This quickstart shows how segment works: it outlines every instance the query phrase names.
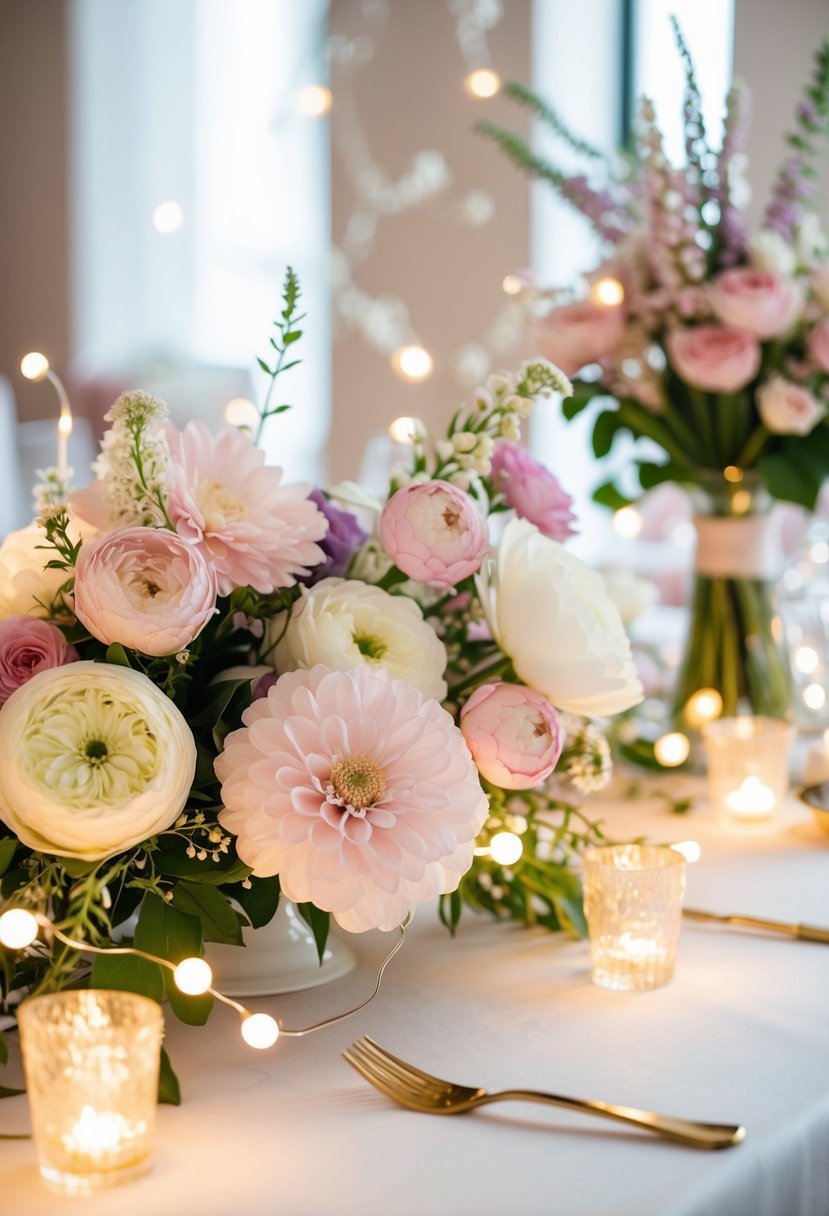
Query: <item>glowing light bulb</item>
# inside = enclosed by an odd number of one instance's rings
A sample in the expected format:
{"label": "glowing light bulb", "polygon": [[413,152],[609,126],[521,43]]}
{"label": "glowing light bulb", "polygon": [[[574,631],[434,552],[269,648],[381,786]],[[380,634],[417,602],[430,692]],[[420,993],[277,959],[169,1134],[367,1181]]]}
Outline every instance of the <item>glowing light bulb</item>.
{"label": "glowing light bulb", "polygon": [[627,539],[633,539],[641,534],[644,524],[641,514],[635,506],[629,505],[620,508],[614,512],[612,521],[614,529],[618,534]]}
{"label": "glowing light bulb", "polygon": [[514,274],[507,274],[502,281],[502,288],[505,293],[509,295],[518,295],[522,290],[523,284],[519,276]]}
{"label": "glowing light bulb", "polygon": [[493,835],[490,842],[489,851],[491,858],[500,865],[510,865],[518,861],[523,852],[523,845],[519,836],[512,832],[502,831]]}
{"label": "glowing light bulb", "polygon": [[464,88],[468,95],[476,99],[488,99],[496,95],[501,87],[501,78],[494,70],[486,68],[479,68],[472,71],[465,77]]}
{"label": "glowing light bulb", "polygon": [[173,977],[176,985],[180,991],[188,995],[198,996],[206,993],[211,986],[213,978],[213,974],[209,965],[204,959],[197,957],[190,957],[181,961],[174,970]]}
{"label": "glowing light bulb", "polygon": [[242,1019],[241,1032],[243,1038],[251,1047],[262,1050],[271,1047],[277,1040],[279,1036],[279,1029],[277,1023],[270,1015],[262,1013],[248,1014]]}
{"label": "glowing light bulb", "polygon": [[746,490],[737,490],[732,497],[732,504],[733,512],[738,515],[746,514],[750,510],[752,503],[752,498],[750,492]]}
{"label": "glowing light bulb", "polygon": [[333,98],[332,92],[327,86],[319,84],[305,85],[299,92],[296,104],[298,112],[309,117],[321,117],[331,109]]}
{"label": "glowing light bulb", "polygon": [[736,466],[730,465],[723,470],[723,477],[731,483],[737,484],[743,480],[743,473],[741,469]]}
{"label": "glowing light bulb", "polygon": [[826,692],[823,686],[817,683],[809,683],[803,690],[802,695],[803,701],[807,708],[814,711],[818,711],[822,709],[826,702]]}
{"label": "glowing light bulb", "polygon": [[421,381],[431,375],[434,368],[434,362],[430,352],[420,345],[409,345],[398,348],[394,353],[391,360],[392,367],[400,377],[411,381]]}
{"label": "glowing light bulb", "polygon": [[671,847],[685,858],[686,862],[691,863],[698,861],[701,855],[701,848],[698,842],[690,840],[673,844]]}
{"label": "glowing light bulb", "polygon": [[657,739],[654,745],[654,755],[659,764],[665,767],[677,767],[686,761],[690,753],[690,740],[680,732],[670,732]]}
{"label": "glowing light bulb", "polygon": [[237,397],[228,402],[224,409],[224,417],[229,424],[238,428],[253,430],[259,425],[259,412],[254,403],[245,398]]}
{"label": "glowing light bulb", "polygon": [[153,210],[152,219],[153,225],[157,232],[164,235],[170,235],[179,231],[183,225],[184,213],[181,204],[175,200],[165,200],[157,205]]}
{"label": "glowing light bulb", "polygon": [[825,564],[829,558],[829,544],[823,541],[817,541],[810,546],[809,553],[812,560],[817,564]]}
{"label": "glowing light bulb", "polygon": [[818,668],[820,661],[818,653],[812,646],[806,645],[802,645],[795,650],[794,661],[795,665],[799,671],[805,674],[813,674]]}
{"label": "glowing light bulb", "polygon": [[39,927],[36,917],[28,910],[21,908],[13,908],[7,910],[0,915],[0,944],[11,950],[20,950],[28,946],[36,939]]}
{"label": "glowing light bulb", "polygon": [[426,433],[426,429],[422,421],[416,417],[402,416],[392,421],[389,427],[389,435],[394,442],[411,445],[424,440]]}
{"label": "glowing light bulb", "polygon": [[596,304],[607,307],[617,307],[624,301],[625,294],[623,286],[617,279],[610,277],[597,280],[591,285],[589,293],[591,300]]}
{"label": "glowing light bulb", "polygon": [[684,710],[684,717],[690,727],[698,729],[721,716],[723,708],[723,698],[717,690],[710,688],[704,688],[696,691],[687,701]]}
{"label": "glowing light bulb", "polygon": [[22,375],[27,379],[33,381],[39,381],[43,379],[48,375],[50,368],[48,360],[41,352],[30,352],[24,356],[21,361],[20,368]]}

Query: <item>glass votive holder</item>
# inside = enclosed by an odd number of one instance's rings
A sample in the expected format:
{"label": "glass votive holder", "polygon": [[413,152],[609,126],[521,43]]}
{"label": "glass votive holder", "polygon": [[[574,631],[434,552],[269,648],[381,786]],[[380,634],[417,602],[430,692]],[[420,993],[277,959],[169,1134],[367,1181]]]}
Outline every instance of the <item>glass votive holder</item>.
{"label": "glass votive holder", "polygon": [[22,1003],[18,1012],[22,1055],[41,1176],[50,1188],[64,1194],[83,1195],[135,1178],[148,1169],[153,1145],[163,1024],[161,1006],[146,997],[122,991],[79,990],[36,996]]}
{"label": "glass votive holder", "polygon": [[745,824],[762,823],[775,815],[784,802],[789,786],[789,755],[795,732],[792,725],[782,720],[768,717],[746,715],[738,717],[723,718],[708,724],[702,729],[707,763],[710,805],[725,819]]}
{"label": "glass votive holder", "polygon": [[681,926],[682,907],[686,878],[686,861],[682,854],[667,846],[631,844],[588,847],[583,858],[584,901],[590,942],[593,982],[604,987],[624,991],[651,989],[668,983],[673,978]]}

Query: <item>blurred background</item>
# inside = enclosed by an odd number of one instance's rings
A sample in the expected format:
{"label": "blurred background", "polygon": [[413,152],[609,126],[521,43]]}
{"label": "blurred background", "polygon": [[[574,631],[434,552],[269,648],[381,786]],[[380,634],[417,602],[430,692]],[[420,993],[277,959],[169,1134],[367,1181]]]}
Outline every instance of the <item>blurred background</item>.
{"label": "blurred background", "polygon": [[[531,83],[578,133],[611,150],[627,138],[637,95],[653,96],[671,150],[679,157],[682,78],[668,22],[675,12],[694,56],[711,130],[721,125],[724,95],[734,75],[753,86],[752,182],[759,216],[814,49],[829,32],[827,0],[454,0],[3,0],[0,4],[0,138],[6,185],[0,197],[0,532],[29,519],[31,470],[53,462],[57,401],[48,383],[24,381],[18,366],[26,351],[41,350],[66,382],[76,422],[69,453],[81,484],[108,406],[124,387],[142,387],[166,399],[174,419],[231,420],[267,387],[255,359],[265,353],[286,263],[299,271],[308,315],[299,366],[284,382],[295,409],[268,424],[267,455],[294,479],[382,481],[394,452],[387,428],[398,416],[416,416],[437,427],[487,374],[533,353],[519,291],[524,281],[566,285],[596,260],[588,224],[524,177],[472,128],[486,117],[527,133],[526,115],[498,93],[498,79]],[[551,403],[534,417],[530,443],[576,498],[583,550],[620,546],[589,494],[599,478],[586,442],[587,418],[566,429]],[[679,507],[659,513],[661,544],[691,544]]]}

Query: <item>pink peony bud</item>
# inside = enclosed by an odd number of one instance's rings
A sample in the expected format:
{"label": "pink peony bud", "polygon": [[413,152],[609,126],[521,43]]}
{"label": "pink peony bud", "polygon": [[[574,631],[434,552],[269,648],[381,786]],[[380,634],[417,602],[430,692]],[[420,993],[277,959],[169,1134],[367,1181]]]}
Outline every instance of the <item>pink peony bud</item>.
{"label": "pink peony bud", "polygon": [[39,672],[77,661],[79,656],[74,647],[67,644],[63,634],[56,625],[24,615],[14,615],[0,622],[0,705],[4,704],[15,691]]}
{"label": "pink peony bud", "polygon": [[96,639],[108,644],[117,642],[151,656],[173,655],[190,644],[215,612],[216,577],[197,548],[169,530],[137,526],[118,529],[81,548],[76,566],[75,609],[78,618]]}
{"label": "pink peony bud", "polygon": [[561,487],[554,476],[519,445],[500,440],[496,445],[492,460],[492,482],[495,489],[503,493],[508,504],[520,518],[527,519],[552,540],[563,541],[574,533],[573,522],[572,499]]}
{"label": "pink peony bud", "polygon": [[726,325],[764,339],[781,335],[789,330],[799,315],[802,307],[802,293],[794,281],[765,270],[742,267],[724,271],[713,280],[710,290],[711,304],[718,318]]}
{"label": "pink peony bud", "polygon": [[380,520],[380,539],[387,553],[398,568],[415,580],[441,587],[452,587],[478,570],[488,546],[484,523],[475,503],[468,494],[448,482],[435,481],[403,487],[396,492],[385,506]]}
{"label": "pink peony bud", "polygon": [[692,386],[708,391],[722,393],[733,393],[745,387],[758,374],[761,356],[759,343],[754,336],[739,330],[713,325],[675,330],[668,334],[666,345],[670,361],[680,378]]}
{"label": "pink peony bud", "polygon": [[563,737],[558,713],[542,695],[522,685],[496,683],[480,685],[466,703],[461,714],[461,729],[480,773],[485,779],[502,788],[515,790],[532,788],[548,777],[555,767],[562,749]]}

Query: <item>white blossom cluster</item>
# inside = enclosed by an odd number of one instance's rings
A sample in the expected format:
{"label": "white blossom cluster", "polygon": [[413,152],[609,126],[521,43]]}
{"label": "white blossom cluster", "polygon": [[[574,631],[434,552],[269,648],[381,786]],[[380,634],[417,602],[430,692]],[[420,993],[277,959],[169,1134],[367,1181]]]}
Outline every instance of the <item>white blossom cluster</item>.
{"label": "white blossom cluster", "polygon": [[33,488],[34,506],[35,516],[39,517],[52,512],[58,507],[66,503],[74,473],[73,469],[67,469],[64,476],[57,467],[35,470],[36,483]]}
{"label": "white blossom cluster", "polygon": [[169,464],[169,452],[163,428],[168,411],[164,402],[144,392],[130,391],[121,394],[105,417],[112,425],[101,441],[101,452],[92,467],[97,479],[105,485],[105,501],[110,523],[114,526],[139,525],[156,525],[163,522],[162,502]]}
{"label": "white blossom cluster", "polygon": [[593,722],[588,720],[572,719],[567,724],[567,739],[556,776],[564,775],[579,793],[586,794],[599,791],[606,787],[612,777],[612,757],[609,742]]}

